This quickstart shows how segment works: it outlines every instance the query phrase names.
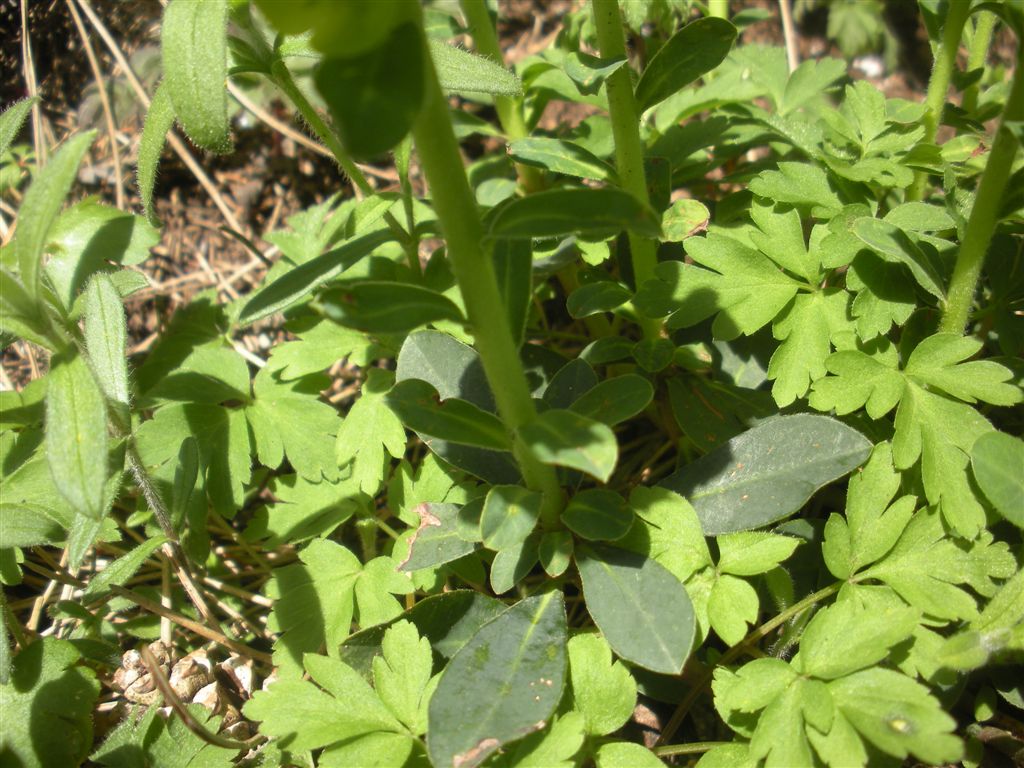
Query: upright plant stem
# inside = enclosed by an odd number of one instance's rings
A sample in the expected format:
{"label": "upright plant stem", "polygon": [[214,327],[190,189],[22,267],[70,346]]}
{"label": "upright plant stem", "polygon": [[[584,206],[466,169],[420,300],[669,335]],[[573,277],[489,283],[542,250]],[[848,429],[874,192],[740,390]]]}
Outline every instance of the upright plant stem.
{"label": "upright plant stem", "polygon": [[[424,103],[413,127],[413,135],[422,167],[429,185],[434,209],[440,221],[453,271],[460,287],[477,350],[494,394],[500,417],[512,433],[536,417],[536,411],[503,307],[492,262],[485,254],[482,246],[484,233],[474,198],[466,177],[445,98],[429,57],[425,57],[427,73]],[[554,468],[540,463],[516,440],[513,451],[528,487],[545,493],[545,507],[541,521],[548,524],[556,523],[560,505],[560,488]]]}
{"label": "upright plant stem", "polygon": [[[337,136],[319,114],[302,91],[298,87],[286,65],[279,60],[273,66],[273,81],[282,91],[297,109],[311,129],[334,157],[340,168],[352,181],[362,195],[370,196],[375,193],[368,181],[345,150]],[[406,252],[406,257],[413,272],[418,275],[422,273],[417,250],[415,237],[411,233],[407,233],[389,211],[382,216]]]}
{"label": "upright plant stem", "polygon": [[729,19],[729,4],[728,0],[708,0],[708,10],[710,16],[725,19]]}
{"label": "upright plant stem", "polygon": [[[503,55],[485,0],[460,0],[460,5],[469,27],[474,44],[478,52],[499,64],[504,64]],[[494,99],[495,108],[502,128],[510,141],[526,137],[529,133],[523,115],[522,98],[497,95]],[[544,187],[543,175],[538,168],[517,163],[515,167],[520,184],[525,192],[536,192]]]}
{"label": "upright plant stem", "polygon": [[[967,66],[967,70],[972,71],[984,66],[997,19],[996,15],[990,11],[982,11],[977,14],[973,35],[970,43]],[[962,102],[962,106],[968,113],[972,113],[976,110],[980,87],[977,81],[964,90]]]}
{"label": "upright plant stem", "polygon": [[[644,169],[644,153],[639,131],[639,116],[634,96],[632,79],[628,67],[621,67],[606,80],[606,85],[616,153],[616,164],[621,186],[646,205],[650,204]],[[593,0],[593,13],[601,57],[607,59],[626,58],[626,51],[622,20],[617,0]],[[654,271],[657,261],[655,242],[629,232],[629,241],[635,282],[637,286],[654,277]],[[658,323],[643,322],[645,336],[657,336]]]}
{"label": "upright plant stem", "polygon": [[[964,26],[969,14],[971,4],[967,2],[951,2],[949,7],[936,53],[926,96],[926,109],[923,119],[925,133],[922,142],[926,144],[934,144],[953,71]],[[913,201],[923,200],[929,175],[924,171],[918,171],[913,182],[907,193],[907,199]]]}
{"label": "upright plant stem", "polygon": [[1006,103],[978,189],[957,258],[947,297],[947,302],[940,325],[940,331],[962,333],[966,325],[980,273],[997,223],[1002,200],[1012,169],[1019,142],[1007,126],[1007,122],[1024,120],[1024,42],[1019,42],[1016,66],[1009,97]]}

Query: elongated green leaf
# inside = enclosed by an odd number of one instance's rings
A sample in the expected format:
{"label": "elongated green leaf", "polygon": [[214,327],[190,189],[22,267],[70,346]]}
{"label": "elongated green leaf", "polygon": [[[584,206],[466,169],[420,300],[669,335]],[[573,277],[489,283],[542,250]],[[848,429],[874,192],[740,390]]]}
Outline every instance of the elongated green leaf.
{"label": "elongated green leaf", "polygon": [[543,727],[560,700],[565,680],[567,630],[563,599],[560,592],[556,591],[523,600],[484,626],[449,662],[430,701],[427,746],[433,766],[474,768],[501,747]]}
{"label": "elongated green leaf", "polygon": [[421,434],[454,443],[498,450],[511,450],[510,435],[499,418],[467,401],[455,398],[441,401],[435,387],[427,382],[417,379],[407,379],[395,385],[385,397],[387,404],[407,427]]}
{"label": "elongated green leaf", "polygon": [[799,510],[816,490],[848,473],[865,461],[871,450],[871,444],[863,435],[838,421],[824,416],[800,414],[770,419],[743,433],[662,481],[661,485],[686,497],[698,514],[705,534],[713,536],[761,527],[786,517]]}
{"label": "elongated green leaf", "polygon": [[22,127],[37,97],[31,97],[22,99],[12,104],[0,114],[0,157],[5,154]]}
{"label": "elongated green leaf", "polygon": [[993,431],[982,435],[975,442],[971,452],[971,460],[974,476],[985,496],[1004,517],[1019,527],[1024,529],[1024,442],[1005,433]]}
{"label": "elongated green leaf", "polygon": [[485,93],[494,95],[515,96],[522,92],[522,84],[515,74],[494,61],[453,46],[439,40],[430,40],[428,45],[441,87],[445,90],[460,93]]}
{"label": "elongated green leaf", "polygon": [[420,522],[415,534],[409,543],[409,554],[399,565],[400,570],[408,572],[423,568],[434,567],[450,562],[473,552],[477,545],[464,539],[459,534],[457,517],[460,506],[453,504],[439,504],[423,503],[416,507]]}
{"label": "elongated green leaf", "polygon": [[579,319],[603,312],[614,310],[632,298],[632,294],[627,288],[616,282],[603,280],[597,282],[584,285],[572,292],[567,298],[567,310],[572,317]]}
{"label": "elongated green leaf", "polygon": [[654,211],[623,190],[609,187],[600,189],[586,188],[568,188],[542,192],[514,200],[499,211],[491,223],[490,236],[496,238],[528,239],[576,234],[598,237],[609,237],[623,230],[629,230],[646,237],[657,237],[660,233],[660,220]]}
{"label": "elongated green leaf", "polygon": [[342,325],[371,333],[405,333],[425,324],[441,320],[463,321],[462,313],[450,299],[426,287],[406,283],[366,281],[335,290],[323,296],[323,302],[327,315]]}
{"label": "elongated green leaf", "polygon": [[122,585],[135,574],[142,565],[167,539],[163,536],[157,536],[147,540],[116,560],[90,579],[84,594],[86,598],[95,599],[107,593],[111,585]]}
{"label": "elongated green leaf", "polygon": [[102,390],[109,400],[127,407],[129,402],[126,356],[126,342],[127,336],[125,316],[122,300],[107,273],[97,273],[90,282],[85,293],[84,334],[90,363]]}
{"label": "elongated green leaf", "polygon": [[239,317],[239,324],[246,325],[288,307],[303,298],[316,288],[335,277],[378,247],[393,238],[389,231],[377,231],[351,240],[334,249],[298,266],[256,292],[246,303]]}
{"label": "elongated green leaf", "polygon": [[227,78],[227,44],[228,0],[172,0],[164,11],[161,35],[161,46],[165,83],[179,121],[184,130],[197,146],[210,151],[221,153],[231,151],[226,84]]}
{"label": "elongated green leaf", "polygon": [[51,330],[40,305],[25,289],[17,278],[5,269],[0,268],[0,332],[13,335],[52,350],[56,346],[51,336]]}
{"label": "elongated green leaf", "polygon": [[683,584],[669,571],[652,559],[636,553],[603,545],[588,545],[579,547],[576,557],[588,610],[611,647],[621,657],[647,669],[667,674],[679,674],[690,651],[695,634],[696,620],[692,605]]}
{"label": "elongated green leaf", "polygon": [[636,97],[638,108],[644,110],[662,101],[696,80],[719,65],[728,54],[737,35],[737,29],[727,21],[713,17],[705,17],[686,25],[663,45],[647,65],[636,87]]}
{"label": "elongated green leaf", "polygon": [[500,293],[503,300],[514,341],[520,346],[524,342],[528,313],[533,290],[532,279],[532,256],[529,241],[495,241],[492,255],[494,267]]}
{"label": "elongated green leaf", "polygon": [[174,108],[166,82],[161,82],[153,96],[150,106],[147,112],[139,145],[137,167],[137,181],[147,220],[155,227],[159,227],[161,223],[155,212],[153,201],[153,194],[160,157],[164,147],[167,133],[172,129],[174,122]]}
{"label": "elongated green leaf", "polygon": [[584,148],[570,141],[543,137],[526,137],[509,143],[508,153],[514,161],[541,168],[557,173],[581,178],[605,181],[614,181],[615,173],[613,168]]}
{"label": "elongated green leaf", "polygon": [[583,471],[605,482],[610,478],[618,459],[618,446],[614,433],[607,425],[582,416],[572,411],[556,409],[544,412],[535,420],[519,429],[519,437],[535,457],[542,463],[569,467]]}
{"label": "elongated green leaf", "polygon": [[419,110],[424,94],[424,69],[426,52],[422,33],[415,23],[407,22],[393,27],[383,42],[363,54],[345,58],[325,57],[315,72],[315,82],[331,113],[342,141],[349,152],[356,157],[373,157],[384,153],[400,142],[410,130]]}
{"label": "elongated green leaf", "polygon": [[634,520],[634,514],[621,496],[613,491],[601,487],[582,491],[573,497],[561,515],[562,520],[569,529],[584,539],[602,541],[611,541],[623,537],[629,530]]}
{"label": "elongated green leaf", "polygon": [[942,278],[923,251],[910,238],[904,231],[890,222],[867,217],[856,220],[853,231],[865,244],[886,261],[903,264],[908,268],[920,286],[933,296],[941,301],[945,301],[945,289]]}
{"label": "elongated green leaf", "polygon": [[581,359],[577,358],[562,366],[551,378],[544,392],[543,401],[552,408],[565,408],[569,406],[585,393],[598,383],[598,376],[589,363]]}
{"label": "elongated green leaf", "polygon": [[645,378],[637,374],[626,374],[604,380],[578,398],[570,407],[572,411],[610,426],[620,423],[639,413],[651,402],[654,392],[653,385]]}
{"label": "elongated green leaf", "polygon": [[546,573],[554,579],[564,573],[570,563],[574,548],[573,539],[570,532],[564,531],[549,531],[542,536],[538,545],[538,554],[539,560]]}
{"label": "elongated green leaf", "polygon": [[524,541],[533,530],[539,517],[543,500],[542,494],[528,490],[520,486],[500,485],[492,488],[487,495],[481,516],[480,529],[483,541],[488,548],[498,551],[515,546]]}
{"label": "elongated green leaf", "polygon": [[47,508],[37,505],[8,501],[0,502],[0,549],[58,543],[64,538],[64,531],[60,524],[51,517]]}
{"label": "elongated green leaf", "polygon": [[539,532],[534,532],[524,540],[497,552],[491,565],[489,579],[492,591],[496,594],[503,594],[513,589],[522,579],[526,577],[538,562],[539,557],[538,548],[540,537]]}
{"label": "elongated green leaf", "polygon": [[49,375],[49,383],[46,401],[46,435],[47,457],[54,482],[63,497],[81,514],[97,519],[104,513],[104,487],[107,477],[107,429],[106,408],[102,392],[84,359],[78,355],[70,358],[56,359]]}
{"label": "elongated green leaf", "polygon": [[35,176],[19,208],[18,215],[18,226],[13,242],[14,252],[23,286],[31,298],[38,296],[41,261],[48,234],[76,177],[79,164],[96,135],[94,130],[72,136]]}

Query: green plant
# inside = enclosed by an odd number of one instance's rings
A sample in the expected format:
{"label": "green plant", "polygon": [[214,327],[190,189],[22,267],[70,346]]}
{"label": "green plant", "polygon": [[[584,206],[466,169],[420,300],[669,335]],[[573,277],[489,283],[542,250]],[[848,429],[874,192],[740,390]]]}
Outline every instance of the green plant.
{"label": "green plant", "polygon": [[[992,12],[1021,39],[1024,15],[1019,2],[922,6],[940,50],[927,104],[888,98],[866,82],[846,83],[844,62],[808,60],[790,75],[781,49],[739,45],[721,2],[662,41],[635,78],[617,1],[597,0],[568,21],[562,44],[506,70],[484,2],[461,2],[482,57],[446,44],[455,19],[420,3],[170,1],[162,23],[164,75],[145,122],[138,171],[145,218],[86,201],[61,209],[93,134],[74,135],[35,175],[20,206],[16,237],[2,250],[2,331],[50,350],[50,373],[20,393],[3,392],[1,578],[8,589],[20,582],[24,548],[64,547],[58,578],[81,591],[80,605],[60,603],[63,638],[34,639],[6,609],[0,653],[0,702],[20,724],[0,737],[0,756],[28,765],[160,763],[179,737],[182,764],[518,766],[641,766],[697,759],[700,766],[896,765],[909,756],[928,763],[979,760],[971,724],[1021,705],[1019,689],[965,713],[957,701],[1024,650],[1021,594],[1021,365],[1021,122],[1024,46],[1011,85],[975,93],[975,108],[1002,112],[994,142],[965,110],[954,139],[934,144],[965,15]],[[226,79],[246,75],[271,82],[333,156],[358,196],[332,195],[266,236],[282,253],[258,291],[224,307],[202,298],[178,314],[150,353],[129,371],[123,298],[140,286],[130,269],[158,238],[153,201],[160,148],[174,123],[208,152],[232,151]],[[184,646],[203,636],[277,676],[241,707],[258,732],[242,742],[162,688],[177,714],[166,724],[137,712],[95,746],[86,712],[113,645],[132,632],[114,620],[129,606],[161,607],[127,582],[152,558],[177,573],[181,589],[167,590]],[[280,317],[293,335],[253,371],[230,342],[250,324]],[[210,599],[229,572],[217,536],[230,535],[251,560],[259,596],[237,588]],[[325,371],[342,358],[358,368],[360,396],[343,415],[319,395],[332,385]],[[623,731],[641,694],[668,716],[651,751]],[[559,133],[536,128],[551,99],[593,106],[595,114]],[[118,525],[144,535],[104,569],[76,576],[92,547],[119,541]],[[375,192],[356,162],[391,155],[400,191]],[[459,138],[504,135],[508,150],[464,167]],[[57,749],[41,733],[43,717],[55,709],[80,736]],[[452,93],[493,103],[500,126],[451,107]],[[0,157],[29,111],[23,101],[0,116]],[[296,60],[315,63],[312,80],[329,122],[294,73]],[[265,635],[254,629],[243,595],[270,606]],[[667,18],[687,4],[648,3],[647,12]],[[226,607],[248,621],[225,628]],[[417,167],[428,194],[414,193]],[[423,261],[423,245],[444,241]]]}

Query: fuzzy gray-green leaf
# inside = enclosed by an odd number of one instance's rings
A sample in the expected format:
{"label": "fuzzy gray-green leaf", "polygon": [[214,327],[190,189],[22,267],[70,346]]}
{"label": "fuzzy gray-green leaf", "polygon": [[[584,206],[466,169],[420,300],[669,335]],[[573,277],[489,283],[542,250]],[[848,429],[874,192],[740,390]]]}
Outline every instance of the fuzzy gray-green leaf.
{"label": "fuzzy gray-green leaf", "polygon": [[127,406],[129,401],[126,356],[126,340],[127,336],[124,310],[121,299],[109,276],[105,273],[98,273],[91,280],[85,292],[84,335],[92,369],[105,396],[116,403]]}
{"label": "fuzzy gray-green leaf", "polygon": [[164,147],[167,133],[174,125],[174,108],[166,82],[161,82],[153,96],[150,106],[147,112],[139,144],[137,167],[137,183],[147,219],[152,226],[159,227],[161,222],[156,215],[153,200],[153,194],[160,157]]}
{"label": "fuzzy gray-green leaf", "polygon": [[165,83],[179,121],[190,138],[201,148],[221,153],[231,150],[226,84],[227,76],[227,38],[228,0],[171,0],[164,13],[161,41]]}
{"label": "fuzzy gray-green leaf", "polygon": [[77,356],[55,360],[49,376],[49,384],[46,401],[46,435],[47,457],[54,482],[61,494],[79,513],[95,519],[101,517],[104,511],[104,486],[107,476],[107,428],[106,409],[103,394],[88,365],[82,357]]}

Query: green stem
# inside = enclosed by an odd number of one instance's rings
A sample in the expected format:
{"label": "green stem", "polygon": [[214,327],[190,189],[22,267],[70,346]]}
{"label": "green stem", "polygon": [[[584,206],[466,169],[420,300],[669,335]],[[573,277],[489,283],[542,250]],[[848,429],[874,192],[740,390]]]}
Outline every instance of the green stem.
{"label": "green stem", "polygon": [[[413,135],[423,171],[430,188],[433,206],[445,237],[448,256],[463,298],[476,347],[495,398],[501,418],[511,433],[536,418],[536,410],[508,323],[492,263],[482,248],[484,233],[474,197],[467,180],[450,118],[448,106],[429,57],[425,57],[426,79],[424,102],[413,128]],[[513,450],[527,486],[544,493],[546,503],[541,524],[556,525],[561,501],[561,491],[554,468],[539,461],[516,439]]]}
{"label": "green stem", "polygon": [[[646,205],[650,204],[644,169],[644,152],[639,130],[639,116],[634,96],[631,72],[628,67],[621,67],[606,80],[606,85],[616,153],[616,166],[621,186]],[[593,0],[593,14],[601,57],[605,59],[626,58],[626,52],[623,25],[617,0]],[[635,284],[639,286],[653,277],[657,259],[655,242],[632,233],[628,234]],[[660,325],[655,321],[643,318],[641,322],[646,337],[657,337]]]}
{"label": "green stem", "polygon": [[[942,31],[942,37],[937,47],[933,66],[925,101],[926,109],[922,121],[925,129],[922,144],[934,144],[946,99],[964,26],[969,14],[971,4],[967,2],[954,2],[950,4]],[[907,199],[913,201],[923,200],[929,175],[924,171],[918,171],[914,181],[907,193]]]}
{"label": "green stem", "polygon": [[[504,64],[503,55],[495,28],[484,0],[460,0],[460,5],[467,22],[475,46],[478,52],[500,64]],[[529,132],[523,116],[522,101],[521,97],[512,97],[499,95],[494,97],[495,108],[503,130],[510,141],[527,137]],[[524,191],[528,193],[543,189],[545,184],[542,172],[538,168],[517,163],[515,165],[520,184]]]}
{"label": "green stem", "polygon": [[772,619],[753,630],[741,641],[733,646],[714,663],[707,667],[700,680],[696,681],[675,711],[659,737],[659,744],[672,738],[685,718],[689,710],[698,697],[702,694],[712,679],[714,668],[728,664],[773,631],[815,604],[837,593],[845,582],[837,582],[809,595],[780,613]]}
{"label": "green stem", "polygon": [[734,742],[693,742],[685,744],[668,745],[660,747],[656,747],[653,751],[660,757],[665,757],[679,755],[701,754],[719,746],[723,746]]}
{"label": "green stem", "polygon": [[[326,148],[331,152],[339,166],[364,196],[372,196],[376,192],[345,150],[337,136],[326,123],[303,92],[298,87],[284,62],[277,60],[272,67],[272,80],[297,109],[307,124]],[[405,250],[415,274],[420,272],[415,238],[406,232],[390,212],[386,212],[383,217],[388,226]]]}
{"label": "green stem", "polygon": [[1024,43],[1018,43],[1017,64],[1010,91],[975,198],[958,254],[940,327],[943,332],[963,333],[973,301],[975,291],[987,251],[997,223],[1003,197],[1011,172],[1019,142],[1005,124],[1024,119]]}
{"label": "green stem", "polygon": [[728,0],[708,0],[708,10],[709,16],[725,19],[729,19],[729,5]]}
{"label": "green stem", "polygon": [[[984,67],[997,19],[996,15],[990,11],[983,11],[978,13],[972,37],[970,43],[967,67],[967,71],[972,71]],[[963,108],[969,113],[974,113],[977,108],[978,99],[980,88],[980,82],[975,82],[964,91],[962,101]]]}

